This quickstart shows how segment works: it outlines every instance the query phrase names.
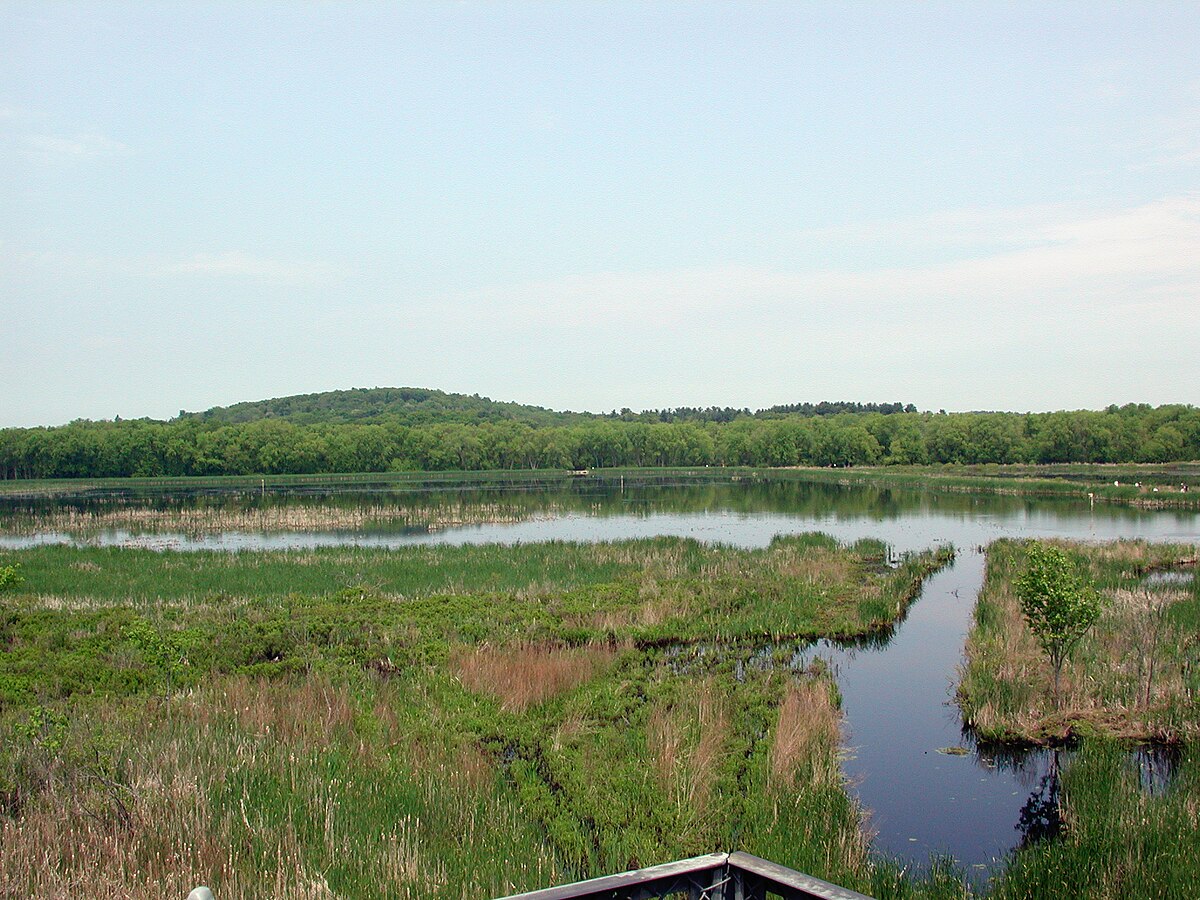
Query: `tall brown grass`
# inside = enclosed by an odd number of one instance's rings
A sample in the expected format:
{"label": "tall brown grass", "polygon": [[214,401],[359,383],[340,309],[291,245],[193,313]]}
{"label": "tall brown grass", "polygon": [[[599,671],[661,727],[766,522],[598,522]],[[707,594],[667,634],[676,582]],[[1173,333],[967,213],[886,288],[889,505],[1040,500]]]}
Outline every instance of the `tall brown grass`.
{"label": "tall brown grass", "polygon": [[840,716],[831,681],[823,675],[809,675],[791,679],[785,686],[769,741],[765,781],[758,804],[763,823],[753,830],[755,851],[842,883],[855,880],[866,883],[871,866],[869,858],[870,838],[864,810],[846,794],[845,776],[840,764]]}
{"label": "tall brown grass", "polygon": [[[494,793],[494,770],[478,747],[430,747],[410,766],[394,767],[386,757],[358,753],[361,743],[346,688],[326,681],[288,685],[237,677],[171,700],[104,712],[93,726],[119,741],[100,741],[115,750],[121,772],[109,772],[89,761],[64,757],[52,761],[43,789],[15,816],[0,815],[0,898],[107,896],[143,900],[185,896],[197,884],[209,884],[221,900],[273,897],[331,898],[333,872],[359,886],[351,893],[397,897],[492,896],[510,891],[512,878],[523,886],[552,883],[556,870],[547,850],[505,859],[503,835],[516,835],[522,826],[518,808]],[[387,814],[402,797],[405,805],[394,816]],[[408,785],[397,793],[390,786],[399,778]],[[342,760],[332,778],[328,760]],[[393,751],[404,754],[407,742],[399,741]]]}
{"label": "tall brown grass", "polygon": [[595,645],[573,648],[521,643],[507,646],[483,645],[469,649],[461,648],[451,652],[450,665],[457,678],[470,690],[496,696],[505,710],[520,712],[573,689],[590,680],[610,665],[617,654],[612,647]]}
{"label": "tall brown grass", "polygon": [[711,792],[715,773],[726,750],[729,724],[729,700],[712,678],[697,682],[676,702],[659,704],[652,711],[647,723],[646,733],[649,756],[661,782],[680,809],[697,809],[704,806]]}
{"label": "tall brown grass", "polygon": [[840,719],[830,694],[829,686],[824,680],[808,679],[791,681],[781,705],[770,751],[769,780],[771,784],[795,788],[802,772],[808,772],[810,777],[823,777],[812,770],[828,755],[821,752],[826,748],[837,746],[840,737],[839,728]]}
{"label": "tall brown grass", "polygon": [[797,579],[810,584],[841,584],[852,578],[854,562],[843,551],[823,548],[798,548],[786,546],[774,549],[769,558],[772,563],[771,567],[781,575]]}
{"label": "tall brown grass", "polygon": [[210,720],[214,715],[231,715],[242,729],[251,734],[287,741],[305,749],[325,748],[342,736],[353,734],[356,714],[352,693],[346,684],[332,682],[327,676],[313,675],[296,684],[274,683],[244,676],[233,676],[211,692],[200,692],[197,696],[218,700],[222,706],[217,711],[206,702],[193,703],[193,715],[200,721]]}

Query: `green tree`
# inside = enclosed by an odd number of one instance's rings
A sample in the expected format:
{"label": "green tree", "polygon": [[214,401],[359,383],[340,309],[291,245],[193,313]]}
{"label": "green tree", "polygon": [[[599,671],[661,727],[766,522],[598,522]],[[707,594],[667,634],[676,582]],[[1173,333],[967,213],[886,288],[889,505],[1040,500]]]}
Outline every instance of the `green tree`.
{"label": "green tree", "polygon": [[1079,573],[1067,555],[1060,549],[1037,542],[1028,544],[1026,569],[1016,580],[1016,589],[1024,618],[1051,662],[1054,672],[1054,702],[1057,709],[1060,704],[1060,678],[1063,664],[1078,641],[1098,619],[1101,611],[1100,598],[1093,586]]}
{"label": "green tree", "polygon": [[184,662],[182,651],[176,637],[170,634],[162,635],[147,621],[139,615],[124,630],[124,636],[141,651],[146,662],[165,680],[166,689],[169,693],[175,680],[183,670]]}

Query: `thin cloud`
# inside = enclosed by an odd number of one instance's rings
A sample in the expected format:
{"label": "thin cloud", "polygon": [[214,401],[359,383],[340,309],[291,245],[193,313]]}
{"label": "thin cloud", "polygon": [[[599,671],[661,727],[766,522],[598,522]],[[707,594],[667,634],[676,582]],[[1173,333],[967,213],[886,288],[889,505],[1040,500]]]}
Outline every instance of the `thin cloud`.
{"label": "thin cloud", "polygon": [[974,208],[939,211],[916,217],[873,220],[803,229],[792,233],[789,238],[797,248],[814,247],[818,250],[848,250],[859,256],[870,253],[872,246],[896,246],[937,251],[948,249],[982,248],[986,251],[1038,243],[1045,239],[1045,229],[1055,223],[1068,223],[1079,219],[1080,211],[1061,204],[1041,204],[1012,208]]}
{"label": "thin cloud", "polygon": [[152,274],[226,277],[278,283],[296,283],[327,278],[331,273],[330,267],[325,263],[309,261],[285,260],[256,256],[239,251],[229,251],[220,253],[200,253],[183,260],[166,264],[156,268]]}
{"label": "thin cloud", "polygon": [[[985,309],[1032,310],[1053,302],[1066,310],[1087,306],[1092,313],[1138,304],[1152,293],[1156,305],[1192,310],[1200,290],[1200,195],[1186,195],[1122,210],[1067,219],[1059,209],[1038,208],[997,216],[990,235],[973,214],[945,216],[943,228],[954,230],[958,221],[975,221],[978,242],[987,246],[1018,242],[1019,246],[977,253],[965,259],[920,265],[876,268],[865,258],[860,268],[813,268],[789,272],[737,266],[638,273],[603,272],[463,293],[426,306],[432,316],[453,315],[458,323],[577,328],[616,326],[631,328],[685,327],[692,323],[783,322],[805,320],[834,306],[884,318],[900,318],[916,309],[953,308],[956,315]],[[930,227],[929,218],[916,223],[892,223],[889,228]],[[866,238],[877,225],[853,235],[848,231],[841,237]],[[929,236],[934,243],[954,240],[951,234]]]}
{"label": "thin cloud", "polygon": [[1166,169],[1190,168],[1200,164],[1200,142],[1196,139],[1200,131],[1200,88],[1192,84],[1188,92],[1193,98],[1174,114],[1150,122],[1147,127],[1150,136],[1141,138],[1132,146],[1142,159],[1128,166],[1128,171],[1137,172]]}
{"label": "thin cloud", "polygon": [[76,135],[69,137],[41,134],[25,135],[22,140],[27,155],[44,160],[87,160],[125,155],[132,152],[132,148],[128,145],[99,134],[91,133]]}
{"label": "thin cloud", "polygon": [[1183,150],[1176,152],[1169,151],[1147,162],[1130,167],[1130,171],[1144,171],[1154,169],[1168,169],[1192,167],[1200,165],[1200,148],[1195,149]]}
{"label": "thin cloud", "polygon": [[272,258],[235,251],[212,253],[198,253],[182,258],[159,256],[111,256],[22,249],[0,241],[0,272],[50,270],[60,275],[74,273],[89,276],[121,276],[139,278],[219,278],[263,283],[291,285],[328,279],[338,274],[333,267],[322,261]]}

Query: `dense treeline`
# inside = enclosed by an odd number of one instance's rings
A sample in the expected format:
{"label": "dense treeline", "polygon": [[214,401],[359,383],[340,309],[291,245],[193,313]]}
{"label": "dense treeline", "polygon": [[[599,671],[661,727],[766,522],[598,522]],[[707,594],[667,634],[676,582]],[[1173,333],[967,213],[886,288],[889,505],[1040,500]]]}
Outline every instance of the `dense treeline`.
{"label": "dense treeline", "polygon": [[53,428],[0,430],[0,477],[27,478],[281,474],[423,470],[551,469],[626,466],[748,465],[753,466],[980,463],[1153,462],[1200,459],[1200,410],[1187,404],[1153,407],[1142,404],[1091,411],[1040,413],[846,413],[822,416],[742,417],[729,422],[655,422],[597,418],[575,424],[539,426],[521,422],[447,423],[411,425],[387,418],[369,422],[299,424],[278,418],[231,424],[188,417],[166,422],[147,420],[80,422]]}
{"label": "dense treeline", "polygon": [[795,414],[805,416],[828,416],[846,413],[858,413],[875,412],[886,414],[906,412],[917,412],[915,405],[898,403],[861,403],[844,401],[832,402],[824,401],[816,404],[810,402],[774,406],[752,412],[749,408],[717,407],[698,408],[686,407],[647,410],[642,412],[634,412],[628,409],[608,414],[607,418],[618,418],[623,421],[638,422],[730,422],[740,418],[778,418],[782,416]]}
{"label": "dense treeline", "polygon": [[759,412],[762,414],[798,414],[808,416],[817,416],[834,415],[842,413],[857,413],[876,412],[886,414],[891,414],[904,412],[915,413],[917,409],[914,404],[888,403],[864,403],[840,401],[836,402],[824,401],[816,404],[806,402],[797,404],[777,405]]}

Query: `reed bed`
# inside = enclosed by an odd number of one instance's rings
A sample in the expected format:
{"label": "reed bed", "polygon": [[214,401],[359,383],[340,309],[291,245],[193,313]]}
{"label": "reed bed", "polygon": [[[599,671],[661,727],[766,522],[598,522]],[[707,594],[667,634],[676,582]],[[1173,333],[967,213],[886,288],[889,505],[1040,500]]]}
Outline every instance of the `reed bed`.
{"label": "reed bed", "polygon": [[389,530],[412,528],[430,531],[480,524],[514,524],[534,517],[559,514],[559,508],[551,503],[533,511],[523,504],[443,501],[438,503],[365,503],[356,505],[294,502],[289,503],[168,506],[116,504],[98,508],[61,507],[43,511],[11,513],[0,519],[0,534],[31,535],[50,532],[85,538],[105,532],[124,531],[134,535],[180,534],[198,536],[235,532],[327,532]]}
{"label": "reed bed", "polygon": [[[551,882],[557,871],[539,836],[497,779],[446,777],[447,770],[458,772],[458,756],[425,757],[414,775],[405,763],[403,747],[375,755],[359,752],[370,731],[343,716],[332,732],[313,727],[311,716],[328,707],[339,689],[235,679],[158,704],[128,707],[120,744],[109,748],[109,769],[61,758],[48,763],[55,770],[44,788],[17,817],[0,816],[0,896],[68,897],[98,890],[127,898],[182,896],[198,883],[210,884],[221,898],[371,896],[387,897],[488,896]],[[88,749],[102,753],[103,736],[92,735]]]}
{"label": "reed bed", "polygon": [[769,777],[772,784],[782,789],[795,789],[797,784],[809,780],[828,781],[832,773],[805,772],[804,767],[817,762],[830,763],[829,759],[820,753],[821,749],[836,745],[840,739],[840,717],[832,698],[828,684],[819,680],[803,680],[790,683],[780,708],[778,720],[771,743]]}
{"label": "reed bed", "polygon": [[378,548],[324,548],[300,551],[176,552],[139,549],[47,546],[0,554],[0,564],[18,561],[27,580],[16,596],[25,608],[62,611],[136,607],[145,613],[184,619],[207,608],[235,612],[276,608],[294,601],[311,605],[311,598],[358,595],[385,599],[436,618],[434,596],[458,596],[479,618],[470,627],[482,637],[498,621],[522,621],[525,628],[572,643],[621,635],[647,641],[698,638],[711,633],[722,637],[850,635],[886,626],[905,610],[924,577],[950,560],[952,551],[926,552],[891,568],[883,564],[884,548],[874,543],[842,548],[826,536],[779,540],[763,550],[746,550],[673,538],[593,544],[550,542],[545,544]]}
{"label": "reed bed", "polygon": [[745,850],[806,872],[825,872],[822,877],[879,898],[932,897],[961,900],[973,895],[966,877],[954,865],[932,860],[930,866],[914,869],[871,855],[869,824],[862,809],[847,792],[840,761],[839,716],[835,700],[835,687],[825,674],[807,674],[782,681],[768,677],[774,684],[771,704],[765,711],[768,737],[751,752],[753,761],[742,779],[741,830],[736,833]]}
{"label": "reed bed", "polygon": [[[967,646],[967,660],[958,694],[965,718],[981,738],[1057,744],[1071,737],[1075,749],[1062,771],[1058,804],[1063,826],[1059,837],[1031,842],[1015,855],[991,887],[995,898],[1061,897],[1150,900],[1193,897],[1200,872],[1200,759],[1195,745],[1200,732],[1197,636],[1200,625],[1200,591],[1194,571],[1195,547],[1127,541],[1100,545],[1060,544],[1102,589],[1106,602],[1100,619],[1079,644],[1065,670],[1061,703],[1053,704],[1048,667],[1022,620],[1011,584],[1024,565],[1024,544],[1003,540],[989,547],[987,574]],[[1132,741],[1150,741],[1177,747],[1178,760],[1169,776],[1146,780],[1127,749]],[[1162,572],[1174,573],[1171,579],[1151,577]]]}
{"label": "reed bed", "polygon": [[710,678],[696,683],[680,703],[658,706],[650,713],[646,730],[649,755],[666,791],[680,808],[704,808],[709,801],[712,788],[717,779],[716,772],[727,747],[729,723],[728,702],[721,689]]}
{"label": "reed bed", "polygon": [[991,889],[996,900],[1021,900],[1040,897],[1085,897],[1100,900],[1184,900],[1195,896],[1200,861],[1200,764],[1194,747],[1186,749],[1171,783],[1163,791],[1147,792],[1126,752],[1111,741],[1086,741],[1062,775],[1064,831],[1058,839],[1041,841],[1017,854]]}

